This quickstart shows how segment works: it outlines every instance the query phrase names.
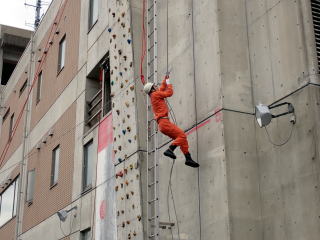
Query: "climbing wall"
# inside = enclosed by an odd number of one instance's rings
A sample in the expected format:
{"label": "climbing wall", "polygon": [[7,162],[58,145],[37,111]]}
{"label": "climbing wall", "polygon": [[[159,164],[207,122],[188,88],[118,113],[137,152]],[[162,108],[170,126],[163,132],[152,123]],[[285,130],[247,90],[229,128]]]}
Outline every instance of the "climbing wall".
{"label": "climbing wall", "polygon": [[139,161],[137,153],[138,146],[137,141],[137,131],[135,95],[135,86],[133,66],[133,56],[131,26],[130,7],[129,0],[110,0],[108,4],[109,27],[108,27],[110,46],[110,63],[111,85],[112,107],[114,137],[113,141],[114,145],[113,151],[114,151],[116,170],[116,184],[115,188],[116,196],[117,232],[118,240],[127,239],[143,239],[143,231],[141,217],[142,213],[141,208],[141,198]]}

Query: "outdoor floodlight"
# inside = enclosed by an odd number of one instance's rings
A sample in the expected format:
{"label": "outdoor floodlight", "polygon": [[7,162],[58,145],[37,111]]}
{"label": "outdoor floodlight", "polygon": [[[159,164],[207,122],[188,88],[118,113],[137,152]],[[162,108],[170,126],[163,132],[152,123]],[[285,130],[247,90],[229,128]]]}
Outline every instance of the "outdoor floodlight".
{"label": "outdoor floodlight", "polygon": [[77,208],[77,206],[74,206],[74,207],[68,210],[61,210],[57,212],[58,218],[59,216],[60,221],[65,222],[65,221],[67,217],[69,212],[73,210],[76,210]]}
{"label": "outdoor floodlight", "polygon": [[[281,104],[267,106],[262,104],[257,105],[255,108],[255,116],[258,123],[260,127],[264,127],[268,125],[271,122],[272,118],[275,118],[289,114],[294,114],[294,108],[292,104],[287,102],[283,102],[285,103],[279,103]],[[288,111],[280,114],[274,115],[270,112],[270,109],[276,108],[284,105],[288,105]],[[293,116],[290,121],[290,122],[294,124],[295,122],[295,116]]]}

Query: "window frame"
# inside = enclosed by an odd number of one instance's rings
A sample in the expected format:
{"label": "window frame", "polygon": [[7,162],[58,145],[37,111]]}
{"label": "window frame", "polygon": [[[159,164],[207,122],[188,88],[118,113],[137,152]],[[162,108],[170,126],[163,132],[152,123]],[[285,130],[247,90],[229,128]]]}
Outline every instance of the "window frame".
{"label": "window frame", "polygon": [[[52,151],[52,158],[51,167],[50,184],[50,189],[57,185],[58,183],[59,174],[60,156],[61,150],[60,145],[57,145]],[[58,158],[56,158],[57,154],[56,154],[58,150]],[[57,173],[57,175],[55,178],[55,174]]]}
{"label": "window frame", "polygon": [[[91,31],[98,21],[99,17],[99,0],[89,0],[89,4],[88,11],[89,11],[88,16],[88,34]],[[96,19],[94,19],[94,14],[93,14],[95,7],[94,9],[96,3],[97,12],[96,17]]]}
{"label": "window frame", "polygon": [[[66,61],[65,62],[66,58],[66,35],[65,33],[59,42],[58,59],[57,72],[58,76],[60,72],[64,69]],[[63,62],[63,66],[62,64]]]}
{"label": "window frame", "polygon": [[18,196],[17,198],[19,187],[19,175],[3,190],[0,194],[0,220],[1,222],[2,205],[3,195],[12,185],[13,187],[13,192],[12,201],[13,199],[12,208],[11,217],[3,222],[3,224],[2,225],[0,221],[0,228],[5,225],[9,222],[15,217],[16,217],[17,212]]}
{"label": "window frame", "polygon": [[22,85],[19,91],[19,99],[27,87],[28,79],[26,79]]}
{"label": "window frame", "polygon": [[37,82],[36,98],[36,104],[38,104],[40,102],[42,93],[41,89],[42,89],[43,73],[43,71],[40,71],[38,75]]}
{"label": "window frame", "polygon": [[13,136],[14,126],[14,114],[13,112],[10,118],[9,129],[9,142],[11,140]]}
{"label": "window frame", "polygon": [[[26,202],[30,204],[33,202],[34,197],[35,181],[35,168],[34,168],[30,170],[28,170],[27,174],[27,178],[26,195]],[[30,184],[29,180],[30,182],[29,174],[32,173],[33,173],[32,186],[32,192],[30,200],[29,198],[28,198],[30,194],[30,193],[29,190],[30,192],[29,186],[30,188]]]}
{"label": "window frame", "polygon": [[[88,172],[89,174],[90,167],[88,163],[88,159],[90,160],[90,158],[88,158],[89,152],[88,150],[88,146],[91,146],[92,149],[90,150],[93,150],[93,139],[88,140],[83,146],[83,158],[82,177],[82,192],[85,192],[92,188],[93,163],[93,155],[91,158],[91,163],[90,161],[91,166],[91,174],[90,184],[88,180],[87,182],[88,176]],[[92,152],[93,154],[93,151]]]}

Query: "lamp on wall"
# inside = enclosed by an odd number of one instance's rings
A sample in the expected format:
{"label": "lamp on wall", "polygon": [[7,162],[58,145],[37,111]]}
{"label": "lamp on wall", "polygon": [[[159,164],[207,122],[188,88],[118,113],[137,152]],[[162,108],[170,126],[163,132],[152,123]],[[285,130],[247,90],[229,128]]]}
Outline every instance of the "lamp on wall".
{"label": "lamp on wall", "polygon": [[[271,105],[269,106],[261,104],[256,105],[255,110],[255,116],[259,126],[262,127],[264,127],[271,123],[272,118],[276,118],[282,116],[290,114],[293,114],[290,120],[291,124],[295,124],[296,120],[296,117],[294,113],[295,112],[294,108],[292,104],[288,102],[284,102],[276,105]],[[288,106],[288,110],[285,112],[275,115],[272,114],[270,110],[271,109],[277,108],[283,106],[283,105],[287,105]]]}
{"label": "lamp on wall", "polygon": [[60,221],[65,222],[65,221],[67,217],[69,212],[73,210],[76,210],[77,208],[77,206],[72,207],[71,209],[67,210],[61,210],[57,212],[58,218],[59,216]]}

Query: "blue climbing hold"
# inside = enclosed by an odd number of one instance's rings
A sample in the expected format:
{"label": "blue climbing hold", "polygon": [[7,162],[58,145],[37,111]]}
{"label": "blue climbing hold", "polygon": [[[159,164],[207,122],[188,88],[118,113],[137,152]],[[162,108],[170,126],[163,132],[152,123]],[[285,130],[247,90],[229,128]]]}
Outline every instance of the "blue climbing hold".
{"label": "blue climbing hold", "polygon": [[130,139],[128,139],[128,142],[131,143],[133,141]]}
{"label": "blue climbing hold", "polygon": [[121,163],[123,160],[120,158],[118,158],[118,162]]}
{"label": "blue climbing hold", "polygon": [[123,135],[127,134],[126,133],[126,130],[122,130]]}
{"label": "blue climbing hold", "polygon": [[120,76],[122,76],[124,74],[121,72],[119,72]]}
{"label": "blue climbing hold", "polygon": [[127,40],[128,44],[131,44],[131,39],[129,39]]}
{"label": "blue climbing hold", "polygon": [[113,30],[110,28],[108,28],[108,32],[111,32]]}
{"label": "blue climbing hold", "polygon": [[111,85],[113,86],[114,85],[114,81],[111,81]]}

